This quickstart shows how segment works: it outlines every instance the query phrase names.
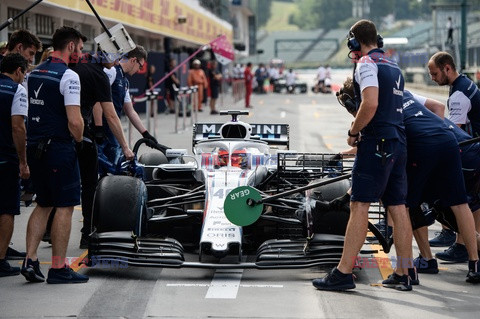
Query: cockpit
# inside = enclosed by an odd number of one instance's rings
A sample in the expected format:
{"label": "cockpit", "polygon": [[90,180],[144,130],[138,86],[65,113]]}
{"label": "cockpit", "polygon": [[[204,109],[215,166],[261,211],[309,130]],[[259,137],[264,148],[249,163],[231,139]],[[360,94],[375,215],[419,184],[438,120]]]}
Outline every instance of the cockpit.
{"label": "cockpit", "polygon": [[201,158],[201,167],[208,169],[218,169],[224,167],[236,167],[242,169],[249,169],[258,165],[264,165],[269,157],[269,148],[266,143],[259,141],[216,140],[214,141],[202,141],[197,144],[194,149],[196,155]]}

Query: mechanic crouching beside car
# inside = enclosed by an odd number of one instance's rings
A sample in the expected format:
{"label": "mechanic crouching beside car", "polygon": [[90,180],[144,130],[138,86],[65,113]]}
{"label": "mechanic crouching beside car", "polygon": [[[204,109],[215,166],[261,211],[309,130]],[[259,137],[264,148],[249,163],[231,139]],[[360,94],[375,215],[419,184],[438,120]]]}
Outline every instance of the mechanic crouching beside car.
{"label": "mechanic crouching beside car", "polygon": [[412,289],[407,269],[412,267],[412,229],[405,205],[407,192],[406,166],[406,139],[402,113],[402,101],[404,82],[401,72],[396,63],[385,58],[384,51],[380,49],[383,45],[383,40],[377,33],[375,25],[370,20],[360,20],[351,27],[348,37],[348,46],[355,62],[354,83],[356,98],[359,102],[357,114],[348,133],[347,143],[358,148],[352,172],[352,190],[350,206],[350,216],[346,231],[343,251],[340,263],[326,277],[313,280],[313,285],[319,290],[345,290],[355,288],[352,271],[355,260],[366,238],[370,203],[381,201],[391,214],[395,225],[394,240],[396,245],[397,259],[393,287],[400,290],[407,291]]}
{"label": "mechanic crouching beside car", "polygon": [[28,114],[27,91],[22,85],[27,69],[27,60],[18,53],[7,54],[0,64],[0,175],[2,179],[0,186],[0,277],[20,275],[20,268],[11,266],[6,259],[6,253],[13,233],[14,223],[14,216],[20,214],[20,181],[19,176],[24,179],[29,178],[30,173],[26,157],[26,130],[24,120]]}
{"label": "mechanic crouching beside car", "polygon": [[71,27],[61,27],[55,31],[52,39],[54,51],[48,59],[32,71],[28,79],[28,87],[29,105],[27,133],[27,156],[36,197],[37,204],[29,219],[27,229],[27,256],[22,266],[21,272],[29,282],[43,282],[45,278],[40,269],[37,251],[41,239],[45,232],[48,217],[55,206],[56,212],[51,231],[52,251],[52,266],[48,273],[47,282],[51,284],[72,283],[82,283],[88,281],[88,277],[75,272],[65,262],[70,233],[73,208],[80,203],[80,180],[77,153],[82,144],[83,122],[80,111],[80,83],[78,75],[67,67],[69,63],[78,60],[86,37]]}

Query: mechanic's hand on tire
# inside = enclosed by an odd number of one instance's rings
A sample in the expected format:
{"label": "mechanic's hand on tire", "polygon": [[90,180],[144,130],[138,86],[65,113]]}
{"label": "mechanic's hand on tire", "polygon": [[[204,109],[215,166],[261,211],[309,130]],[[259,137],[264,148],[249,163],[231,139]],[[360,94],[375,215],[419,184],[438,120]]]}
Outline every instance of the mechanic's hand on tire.
{"label": "mechanic's hand on tire", "polygon": [[152,141],[156,144],[158,144],[158,142],[155,137],[151,135],[148,131],[146,131],[142,133],[143,138],[144,138],[148,139]]}
{"label": "mechanic's hand on tire", "polygon": [[127,160],[133,160],[134,158],[134,154],[130,148],[126,147],[126,148],[122,150],[124,155]]}
{"label": "mechanic's hand on tire", "polygon": [[103,127],[104,126],[94,126],[94,136],[96,144],[100,145],[104,143],[105,141],[105,133]]}

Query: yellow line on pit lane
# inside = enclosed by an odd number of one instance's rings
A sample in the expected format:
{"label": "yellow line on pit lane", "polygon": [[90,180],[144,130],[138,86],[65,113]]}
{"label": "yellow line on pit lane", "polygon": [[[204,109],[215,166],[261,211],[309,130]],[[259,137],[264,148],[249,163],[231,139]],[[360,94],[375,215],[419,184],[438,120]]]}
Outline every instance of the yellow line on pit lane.
{"label": "yellow line on pit lane", "polygon": [[83,264],[78,264],[80,263],[84,260],[88,253],[88,250],[86,250],[77,258],[76,258],[74,262],[70,265],[71,269],[75,271],[76,273],[80,268],[84,268],[87,267]]}
{"label": "yellow line on pit lane", "polygon": [[390,274],[392,274],[393,270],[390,260],[389,256],[384,252],[381,250],[383,246],[375,244],[370,245],[370,246],[372,250],[377,250],[378,252],[379,253],[374,253],[373,255],[376,261],[377,265],[378,268],[383,280],[387,279]]}

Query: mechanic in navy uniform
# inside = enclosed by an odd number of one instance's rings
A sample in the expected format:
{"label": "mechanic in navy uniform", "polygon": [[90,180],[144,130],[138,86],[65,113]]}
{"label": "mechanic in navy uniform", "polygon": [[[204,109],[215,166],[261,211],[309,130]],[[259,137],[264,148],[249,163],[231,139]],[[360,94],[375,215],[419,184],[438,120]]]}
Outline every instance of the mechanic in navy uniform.
{"label": "mechanic in navy uniform", "polygon": [[[462,173],[462,166],[466,157],[472,147],[464,148],[461,156],[456,136],[440,117],[428,109],[433,109],[436,113],[443,114],[444,107],[440,102],[422,97],[405,90],[403,97],[403,114],[408,150],[407,171],[408,187],[407,204],[414,229],[414,233],[422,255],[414,260],[419,273],[432,273],[435,268],[438,273],[438,266],[433,258],[433,262],[428,241],[428,232],[423,215],[419,209],[421,203],[439,199],[437,205],[444,207],[450,207],[455,220],[468,240],[470,263],[467,281],[473,283],[480,283],[480,273],[476,270],[478,261],[477,244],[472,214],[468,204],[466,189]],[[338,100],[355,117],[355,101],[350,97],[354,95],[352,81],[349,77],[345,82]],[[413,283],[418,283],[418,279],[416,274],[413,270],[410,274]],[[396,275],[392,275],[387,281],[393,281]]]}
{"label": "mechanic in navy uniform", "polygon": [[[26,75],[23,80],[22,84],[27,90],[27,79],[31,65],[34,61],[35,54],[42,49],[42,44],[38,38],[27,30],[20,29],[14,31],[10,36],[6,48],[5,55],[12,53],[20,53],[29,63]],[[24,194],[21,195],[20,199],[25,202],[27,207],[34,197],[33,190],[30,179],[23,180],[23,178],[21,183],[23,187]],[[18,259],[22,260],[26,257],[26,252],[20,252],[11,247],[7,247],[6,259]],[[0,53],[0,62],[3,57]]]}
{"label": "mechanic in navy uniform", "polygon": [[[460,147],[461,151],[462,170],[467,192],[468,204],[474,216],[480,213],[480,199],[478,191],[480,180],[480,142],[465,145]],[[428,239],[428,227],[423,227],[413,231],[421,254],[414,261],[416,265],[424,265],[423,268],[417,266],[419,273],[423,272],[428,273],[439,273],[438,264],[436,260],[432,255]],[[469,261],[469,273],[467,276],[467,281],[472,282],[480,282],[480,276],[478,262],[473,262],[467,247],[473,244],[467,244],[464,238],[467,238],[460,232],[456,242],[450,249],[455,249],[457,258],[461,258],[465,261]],[[437,212],[441,210],[443,215],[439,221],[453,229],[458,230],[460,225],[454,212],[446,207],[442,201],[430,201]],[[448,119],[444,119],[445,123],[455,136],[458,142],[466,141],[472,138],[469,135]],[[437,252],[434,257],[444,260],[453,261],[448,259],[448,252]],[[474,236],[477,247],[480,239],[478,236]],[[473,220],[471,220],[471,227],[475,227]],[[475,271],[477,275],[474,276]]]}
{"label": "mechanic in navy uniform", "polygon": [[343,290],[355,288],[352,272],[353,265],[366,237],[370,203],[377,202],[381,199],[383,204],[390,212],[395,225],[394,239],[398,257],[395,272],[398,284],[391,286],[401,290],[412,290],[407,268],[412,268],[412,229],[405,205],[407,192],[406,166],[406,140],[402,112],[402,101],[404,81],[401,72],[396,63],[386,58],[383,50],[379,49],[383,44],[374,24],[367,20],[360,20],[351,27],[349,34],[348,47],[359,58],[354,73],[355,93],[359,103],[357,114],[348,133],[347,144],[358,147],[352,174],[352,192],[350,206],[350,216],[346,232],[343,253],[339,265],[323,278],[313,280],[313,285],[319,290]]}
{"label": "mechanic in navy uniform", "polygon": [[14,216],[20,214],[20,181],[19,176],[24,179],[29,178],[30,173],[26,157],[26,130],[24,121],[28,114],[27,90],[21,85],[23,81],[28,67],[26,59],[18,53],[10,53],[0,63],[0,175],[2,179],[0,186],[0,277],[18,275],[20,274],[20,268],[10,266],[6,259],[7,250],[13,233],[14,223]]}
{"label": "mechanic in navy uniform", "polygon": [[448,85],[450,86],[449,98],[447,102],[447,106],[449,111],[449,115],[448,119],[466,131],[470,136],[475,137],[480,136],[480,92],[476,84],[465,75],[458,73],[452,56],[446,52],[436,52],[430,59],[428,63],[429,72],[432,80],[441,86]]}
{"label": "mechanic in navy uniform", "polygon": [[[155,143],[159,143],[148,131],[144,126],[138,114],[135,110],[132,103],[129,92],[129,82],[126,75],[133,75],[139,71],[143,66],[147,58],[147,51],[141,46],[137,44],[136,48],[126,54],[124,58],[120,60],[119,64],[112,67],[116,70],[116,75],[111,87],[112,100],[117,116],[120,118],[123,111],[133,125],[143,137],[151,140]],[[95,129],[97,137],[99,155],[103,153],[110,163],[116,164],[121,155],[122,149],[119,142],[112,132],[105,117],[99,117],[97,111],[95,111]],[[100,162],[100,175],[106,175],[107,172]],[[98,131],[103,131],[99,140],[98,138]]]}
{"label": "mechanic in navy uniform", "polygon": [[93,109],[96,102],[100,103],[104,115],[108,124],[114,135],[119,142],[126,159],[133,159],[134,155],[128,146],[127,142],[123,133],[123,127],[113,105],[109,79],[103,70],[104,67],[111,68],[114,63],[109,60],[106,54],[99,52],[95,56],[84,55],[79,63],[72,68],[79,76],[82,88],[81,95],[81,111],[84,122],[83,141],[83,147],[78,156],[80,170],[82,191],[81,196],[83,220],[82,235],[80,243],[80,249],[88,248],[88,236],[91,230],[91,222],[94,196],[98,181],[98,156],[94,130]]}
{"label": "mechanic in navy uniform", "polygon": [[[466,75],[458,73],[452,56],[446,52],[436,52],[430,59],[428,63],[428,67],[431,79],[439,85],[450,85],[449,98],[447,102],[447,107],[449,111],[448,119],[467,132],[470,136],[475,137],[480,136],[480,93],[478,87]],[[462,254],[458,250],[462,247],[454,244],[444,252],[449,255],[449,259],[453,259],[456,261],[455,255]],[[473,215],[478,225],[480,216],[477,214]],[[443,236],[449,231],[443,230],[439,236]]]}
{"label": "mechanic in navy uniform", "polygon": [[37,205],[30,216],[27,228],[27,257],[22,266],[21,272],[29,282],[43,282],[45,279],[40,269],[37,251],[41,239],[45,232],[47,221],[52,208],[57,208],[51,231],[52,249],[52,265],[48,273],[47,282],[52,284],[63,283],[80,283],[88,281],[88,277],[74,272],[66,263],[66,254],[70,233],[73,208],[80,203],[80,179],[77,154],[82,145],[83,123],[80,110],[80,81],[78,75],[68,68],[68,63],[73,63],[78,60],[86,37],[71,27],[61,27],[55,31],[52,41],[54,50],[51,57],[32,71],[28,79],[29,112],[27,130],[27,156],[35,192]]}

